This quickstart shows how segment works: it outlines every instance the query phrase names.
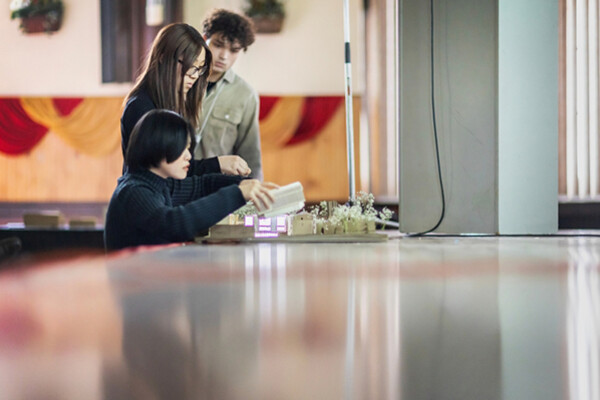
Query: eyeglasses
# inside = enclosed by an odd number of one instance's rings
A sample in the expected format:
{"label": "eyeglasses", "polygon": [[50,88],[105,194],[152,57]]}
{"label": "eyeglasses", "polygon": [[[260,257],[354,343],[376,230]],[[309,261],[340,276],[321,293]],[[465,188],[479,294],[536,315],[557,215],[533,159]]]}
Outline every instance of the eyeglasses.
{"label": "eyeglasses", "polygon": [[[207,70],[208,65],[205,63],[199,67],[193,66],[184,74],[192,79],[196,79],[205,74]],[[179,63],[183,64],[183,60],[178,60]]]}

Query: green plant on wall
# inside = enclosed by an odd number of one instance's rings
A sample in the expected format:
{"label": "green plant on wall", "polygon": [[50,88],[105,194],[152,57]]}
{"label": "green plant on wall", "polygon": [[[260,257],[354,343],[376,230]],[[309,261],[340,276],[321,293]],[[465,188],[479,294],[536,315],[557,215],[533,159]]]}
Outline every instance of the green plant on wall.
{"label": "green plant on wall", "polygon": [[281,31],[285,14],[284,3],[279,0],[247,0],[247,6],[244,10],[247,16],[253,20],[257,33],[277,33]]}
{"label": "green plant on wall", "polygon": [[283,2],[278,0],[247,0],[248,5],[245,9],[245,13],[250,17],[267,16],[272,16],[285,17],[285,11]]}
{"label": "green plant on wall", "polygon": [[63,4],[62,0],[12,0],[10,4],[11,19],[20,18],[27,18],[39,15],[45,15],[54,12],[63,12]]}
{"label": "green plant on wall", "polygon": [[64,7],[62,0],[12,0],[10,4],[11,19],[21,18],[20,27],[23,33],[51,33],[59,30],[62,23]]}

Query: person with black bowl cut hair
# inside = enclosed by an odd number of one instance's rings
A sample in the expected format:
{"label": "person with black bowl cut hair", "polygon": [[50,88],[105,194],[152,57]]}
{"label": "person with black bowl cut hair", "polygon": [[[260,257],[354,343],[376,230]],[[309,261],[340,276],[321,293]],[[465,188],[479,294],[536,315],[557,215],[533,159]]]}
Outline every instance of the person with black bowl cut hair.
{"label": "person with black bowl cut hair", "polygon": [[119,180],[108,207],[104,236],[106,250],[115,250],[133,246],[163,244],[189,241],[202,232],[251,200],[259,211],[269,208],[273,201],[270,190],[279,187],[272,183],[264,183],[254,179],[245,179],[238,176],[229,176],[218,173],[198,176],[188,176],[192,149],[194,145],[194,130],[190,124],[175,112],[167,110],[152,110],[142,117],[133,130],[125,155],[127,170]]}

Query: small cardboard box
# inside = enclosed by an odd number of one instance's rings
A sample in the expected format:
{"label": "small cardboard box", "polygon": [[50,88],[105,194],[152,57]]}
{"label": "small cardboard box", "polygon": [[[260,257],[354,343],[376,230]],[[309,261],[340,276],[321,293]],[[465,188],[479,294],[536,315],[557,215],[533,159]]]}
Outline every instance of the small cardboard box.
{"label": "small cardboard box", "polygon": [[249,238],[254,237],[255,231],[254,226],[247,226],[238,224],[234,225],[217,224],[213,226],[209,229],[209,237],[212,238],[234,239],[238,239]]}
{"label": "small cardboard box", "polygon": [[97,224],[97,218],[92,216],[79,216],[81,217],[77,217],[71,218],[69,220],[69,228],[95,228]]}
{"label": "small cardboard box", "polygon": [[42,211],[31,213],[25,213],[23,216],[23,220],[26,227],[38,227],[53,228],[57,228],[65,224],[65,217],[60,211],[52,210],[47,211]]}

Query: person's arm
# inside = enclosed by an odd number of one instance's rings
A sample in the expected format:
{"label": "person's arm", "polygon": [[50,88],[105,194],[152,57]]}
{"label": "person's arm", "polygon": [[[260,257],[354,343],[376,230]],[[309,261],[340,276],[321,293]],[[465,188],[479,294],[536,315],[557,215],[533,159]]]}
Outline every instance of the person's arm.
{"label": "person's arm", "polygon": [[234,153],[238,155],[246,161],[251,171],[251,177],[262,181],[263,177],[260,140],[259,122],[258,118],[259,112],[259,99],[255,91],[245,104],[241,121],[238,127],[238,137],[235,144]]}
{"label": "person's arm", "polygon": [[210,173],[221,173],[221,167],[217,156],[212,158],[193,160],[191,161],[189,170],[188,171],[188,177],[194,176],[198,176]]}
{"label": "person's arm", "polygon": [[169,242],[178,242],[192,240],[198,233],[206,230],[246,203],[241,191],[236,184],[221,188],[210,194],[199,198],[184,205],[174,206],[167,206],[161,196],[157,196],[156,192],[148,188],[139,186],[130,188],[124,200],[124,205],[129,212],[128,219],[138,230],[143,231],[145,236],[155,235]]}
{"label": "person's arm", "polygon": [[184,204],[215,192],[222,188],[233,185],[238,185],[243,178],[236,176],[229,176],[221,174],[207,174],[200,176],[194,176],[188,177],[182,180],[176,179],[168,179],[167,182],[173,205],[179,205]]}
{"label": "person's arm", "polygon": [[221,156],[204,159],[191,160],[190,167],[188,171],[188,177],[193,176],[198,176],[211,173],[219,173],[223,174],[245,176],[249,175],[250,170],[247,163],[240,157],[236,155],[225,155]]}

